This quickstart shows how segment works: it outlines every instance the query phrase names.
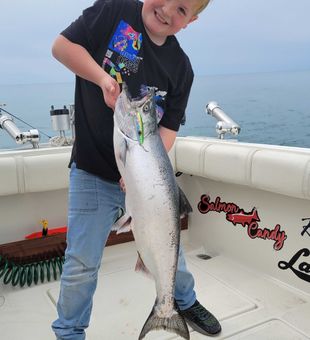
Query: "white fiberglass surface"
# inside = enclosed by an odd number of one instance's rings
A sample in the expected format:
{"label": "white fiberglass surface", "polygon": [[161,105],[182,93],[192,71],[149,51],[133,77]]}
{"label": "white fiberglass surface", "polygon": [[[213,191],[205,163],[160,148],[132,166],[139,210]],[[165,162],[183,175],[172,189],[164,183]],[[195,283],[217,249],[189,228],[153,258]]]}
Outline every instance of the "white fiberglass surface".
{"label": "white fiberglass surface", "polygon": [[[306,316],[310,314],[310,297],[305,295],[291,287],[285,286],[279,282],[243,267],[227,258],[217,256],[208,260],[201,259],[197,255],[203,253],[203,249],[199,249],[185,244],[187,263],[195,278],[197,295],[200,302],[221,320],[223,332],[215,338],[219,339],[244,340],[266,339],[275,340],[292,339],[301,340],[310,338],[310,327]],[[155,290],[154,283],[149,279],[134,272],[136,257],[134,242],[105,248],[104,259],[99,275],[98,287],[94,299],[94,307],[90,326],[87,332],[87,340],[136,340],[144,323],[150,312],[155,299]],[[0,285],[0,318],[1,340],[50,340],[55,339],[50,327],[51,322],[56,318],[55,302],[59,293],[59,281],[23,288],[13,287]],[[156,331],[151,333],[144,339],[179,339],[174,334]],[[207,339],[208,338],[191,330],[191,340]]]}

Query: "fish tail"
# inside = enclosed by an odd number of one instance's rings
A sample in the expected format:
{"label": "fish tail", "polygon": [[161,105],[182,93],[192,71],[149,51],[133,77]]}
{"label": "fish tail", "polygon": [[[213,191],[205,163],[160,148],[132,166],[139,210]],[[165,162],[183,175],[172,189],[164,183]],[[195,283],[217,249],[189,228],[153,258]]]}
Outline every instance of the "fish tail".
{"label": "fish tail", "polygon": [[153,330],[163,330],[174,333],[187,340],[190,340],[189,331],[187,325],[182,315],[178,313],[177,309],[174,309],[174,312],[171,318],[164,318],[160,317],[155,314],[155,309],[153,308],[151,312],[142,329],[138,339],[141,340],[145,337],[147,333]]}

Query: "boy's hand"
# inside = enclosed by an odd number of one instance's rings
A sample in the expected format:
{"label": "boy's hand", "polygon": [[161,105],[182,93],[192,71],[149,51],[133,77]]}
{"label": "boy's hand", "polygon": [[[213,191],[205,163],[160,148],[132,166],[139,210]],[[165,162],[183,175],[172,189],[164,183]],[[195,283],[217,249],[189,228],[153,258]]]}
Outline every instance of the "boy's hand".
{"label": "boy's hand", "polygon": [[123,192],[126,192],[125,184],[123,179],[122,177],[119,181],[120,187]]}
{"label": "boy's hand", "polygon": [[100,86],[102,90],[105,102],[107,106],[114,110],[116,101],[120,93],[120,87],[116,80],[106,73],[105,76]]}

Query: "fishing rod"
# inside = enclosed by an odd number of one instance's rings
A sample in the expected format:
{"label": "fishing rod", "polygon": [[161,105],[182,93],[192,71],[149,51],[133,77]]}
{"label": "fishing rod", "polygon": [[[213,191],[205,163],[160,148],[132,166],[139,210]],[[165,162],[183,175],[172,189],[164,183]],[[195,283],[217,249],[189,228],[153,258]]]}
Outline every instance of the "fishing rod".
{"label": "fishing rod", "polygon": [[47,135],[47,134],[40,130],[39,130],[25,121],[13,114],[4,109],[2,108],[4,107],[0,107],[0,118],[1,116],[1,111],[2,111],[18,120],[19,121],[25,124],[33,129],[37,130],[39,132],[49,138],[51,138],[51,136]]}

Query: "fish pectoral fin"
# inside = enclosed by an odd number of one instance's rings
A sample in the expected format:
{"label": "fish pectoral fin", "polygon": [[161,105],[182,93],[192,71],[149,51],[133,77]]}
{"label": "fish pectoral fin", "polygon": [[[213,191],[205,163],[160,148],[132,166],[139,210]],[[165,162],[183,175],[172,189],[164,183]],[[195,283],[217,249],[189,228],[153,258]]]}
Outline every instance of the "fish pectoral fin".
{"label": "fish pectoral fin", "polygon": [[152,274],[151,273],[145,265],[141,257],[139,251],[138,253],[138,257],[137,262],[135,267],[135,271],[143,274],[149,278],[153,280],[154,279]]}
{"label": "fish pectoral fin", "polygon": [[118,151],[119,158],[123,165],[124,167],[126,163],[126,156],[128,148],[127,142],[125,138],[123,138],[119,145],[119,153]]}
{"label": "fish pectoral fin", "polygon": [[117,235],[123,233],[131,231],[131,216],[128,214],[126,213],[119,218],[118,218],[112,226],[111,230],[116,232]]}
{"label": "fish pectoral fin", "polygon": [[190,203],[189,202],[185,194],[179,186],[179,205],[180,217],[185,217],[183,216],[187,215],[193,211],[193,210]]}

